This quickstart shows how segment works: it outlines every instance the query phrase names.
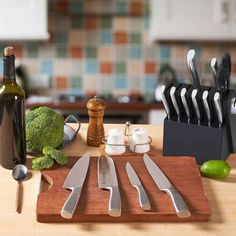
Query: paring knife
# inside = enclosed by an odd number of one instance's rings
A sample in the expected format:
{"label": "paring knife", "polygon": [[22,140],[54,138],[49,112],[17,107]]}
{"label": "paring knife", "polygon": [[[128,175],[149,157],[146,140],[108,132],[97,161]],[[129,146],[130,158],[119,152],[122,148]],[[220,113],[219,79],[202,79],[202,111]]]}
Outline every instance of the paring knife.
{"label": "paring knife", "polygon": [[217,59],[216,58],[212,58],[211,62],[211,66],[214,80],[215,84],[215,86],[217,89],[218,91],[218,85],[219,87],[218,83],[218,79],[217,76],[218,66]]}
{"label": "paring knife", "polygon": [[219,128],[220,128],[223,122],[222,108],[221,106],[220,93],[218,92],[216,92],[214,96],[214,103],[218,119],[219,124]]}
{"label": "paring knife", "polygon": [[199,125],[201,120],[201,115],[198,103],[196,98],[198,90],[196,89],[195,88],[192,92],[191,96],[193,104],[196,114],[198,122]]}
{"label": "paring knife", "polygon": [[110,216],[117,217],[121,216],[121,202],[120,193],[118,185],[118,182],[116,174],[115,166],[113,161],[111,157],[101,155],[99,158],[98,163],[98,182],[99,188],[104,189],[110,190],[109,207],[108,212]]}
{"label": "paring knife", "polygon": [[207,116],[208,122],[208,126],[211,126],[211,114],[208,102],[207,100],[208,96],[208,91],[204,91],[202,97],[203,103]]}
{"label": "paring knife", "polygon": [[126,165],[126,169],[128,177],[132,186],[137,189],[139,197],[139,201],[140,205],[143,210],[149,210],[151,209],[149,200],[147,196],[146,192],[143,187],[138,176],[137,175],[135,171],[129,162],[127,162]]}
{"label": "paring knife", "polygon": [[180,93],[182,103],[183,103],[184,108],[187,115],[188,121],[189,124],[191,117],[189,106],[188,103],[186,99],[186,95],[187,89],[185,88],[184,87],[181,91],[181,95]]}
{"label": "paring knife", "polygon": [[178,117],[178,121],[180,121],[180,111],[179,106],[177,102],[175,97],[176,87],[172,87],[170,91],[170,97],[176,112]]}
{"label": "paring knife", "polygon": [[195,55],[195,50],[191,49],[190,49],[187,54],[187,64],[193,80],[194,84],[194,85],[196,88],[200,88],[201,86],[200,79],[200,75],[199,70],[197,66]]}
{"label": "paring knife", "polygon": [[75,210],[80,197],[83,185],[84,182],[86,177],[88,168],[89,166],[90,158],[90,154],[86,154],[80,158],[74,165],[67,176],[67,177],[64,183],[63,187],[72,191],[70,195],[66,201],[61,211],[61,216],[67,219],[71,219]]}
{"label": "paring knife", "polygon": [[170,197],[174,206],[177,216],[181,218],[186,218],[190,216],[190,212],[186,204],[181,196],[168,179],[162,171],[152,159],[146,154],[145,153],[143,157],[145,165],[149,173],[153,179],[158,188],[162,191],[166,192]]}
{"label": "paring knife", "polygon": [[170,119],[170,115],[171,115],[170,109],[166,98],[164,93],[166,88],[166,86],[164,85],[162,85],[160,91],[160,95],[165,109],[168,117],[168,119]]}

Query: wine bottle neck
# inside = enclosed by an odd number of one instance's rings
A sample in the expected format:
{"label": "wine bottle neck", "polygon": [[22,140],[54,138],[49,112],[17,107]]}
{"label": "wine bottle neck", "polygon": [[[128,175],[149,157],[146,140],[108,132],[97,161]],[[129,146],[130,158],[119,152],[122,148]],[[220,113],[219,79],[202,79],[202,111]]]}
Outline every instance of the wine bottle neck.
{"label": "wine bottle neck", "polygon": [[4,56],[3,59],[3,79],[6,80],[14,80],[15,82],[15,59],[14,55],[10,56]]}

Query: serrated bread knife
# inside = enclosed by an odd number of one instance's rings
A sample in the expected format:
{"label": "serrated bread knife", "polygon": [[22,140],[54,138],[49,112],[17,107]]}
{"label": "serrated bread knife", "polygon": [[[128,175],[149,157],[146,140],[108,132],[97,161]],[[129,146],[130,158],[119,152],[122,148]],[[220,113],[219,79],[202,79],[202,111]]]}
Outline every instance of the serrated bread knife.
{"label": "serrated bread knife", "polygon": [[62,217],[67,219],[71,219],[75,210],[81,194],[82,189],[87,173],[89,165],[90,159],[90,154],[86,154],[80,158],[74,165],[67,176],[65,181],[63,187],[64,188],[71,190],[71,193],[65,203],[61,211],[61,215]]}
{"label": "serrated bread knife", "polygon": [[163,172],[162,171],[152,159],[145,153],[143,157],[145,165],[148,171],[158,188],[162,191],[166,192],[170,197],[174,206],[176,213],[179,218],[186,218],[190,216],[191,215],[189,210],[186,204],[181,196],[170,182]]}
{"label": "serrated bread knife", "polygon": [[121,214],[121,201],[120,194],[117,177],[114,163],[111,157],[101,155],[99,158],[98,163],[98,182],[99,188],[104,189],[106,189],[110,191],[109,205],[108,212],[109,215],[115,217],[119,217]]}

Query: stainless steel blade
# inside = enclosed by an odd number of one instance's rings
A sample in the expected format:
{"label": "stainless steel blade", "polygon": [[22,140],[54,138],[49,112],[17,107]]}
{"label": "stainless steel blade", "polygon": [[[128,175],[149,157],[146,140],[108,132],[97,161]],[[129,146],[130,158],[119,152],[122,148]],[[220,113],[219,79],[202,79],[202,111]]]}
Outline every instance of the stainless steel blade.
{"label": "stainless steel blade", "polygon": [[138,176],[137,175],[135,171],[129,162],[128,161],[126,165],[126,169],[128,176],[128,177],[133,187],[140,185],[141,185],[141,183]]}
{"label": "stainless steel blade", "polygon": [[170,188],[172,186],[170,182],[163,172],[162,171],[152,159],[145,153],[143,158],[147,169],[148,169],[148,171],[152,177],[154,181],[160,190],[164,190]]}
{"label": "stainless steel blade", "polygon": [[117,176],[116,173],[115,166],[113,161],[111,157],[101,155],[99,158],[98,163],[98,182],[99,188],[104,188],[118,186]]}
{"label": "stainless steel blade", "polygon": [[80,158],[74,165],[67,176],[63,186],[65,188],[71,189],[70,188],[82,187],[84,181],[86,176],[89,165],[90,159],[90,154],[86,154]]}

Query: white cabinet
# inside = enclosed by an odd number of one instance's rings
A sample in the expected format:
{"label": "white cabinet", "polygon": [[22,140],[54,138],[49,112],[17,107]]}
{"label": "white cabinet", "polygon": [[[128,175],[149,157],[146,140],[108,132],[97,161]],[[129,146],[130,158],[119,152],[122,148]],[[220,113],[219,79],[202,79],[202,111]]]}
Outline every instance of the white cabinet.
{"label": "white cabinet", "polygon": [[47,0],[0,0],[0,40],[43,40],[49,38],[48,30],[47,13]]}
{"label": "white cabinet", "polygon": [[174,41],[179,40],[183,41],[190,40],[217,41],[223,40],[224,41],[232,41],[236,39],[236,0],[165,0],[151,0],[151,11],[150,34],[151,40],[165,40],[169,41],[174,40]]}

